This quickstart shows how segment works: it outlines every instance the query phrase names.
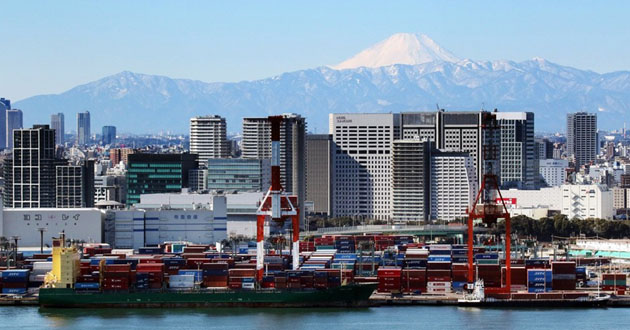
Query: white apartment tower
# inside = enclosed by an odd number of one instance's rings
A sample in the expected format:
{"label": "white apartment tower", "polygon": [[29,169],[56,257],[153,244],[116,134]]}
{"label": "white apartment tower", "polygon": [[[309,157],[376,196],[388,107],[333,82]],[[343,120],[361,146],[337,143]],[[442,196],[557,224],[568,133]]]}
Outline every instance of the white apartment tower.
{"label": "white apartment tower", "polygon": [[230,153],[226,135],[226,119],[217,115],[212,116],[199,116],[190,119],[190,153],[198,154],[198,163],[202,165],[207,165],[207,160],[213,158],[228,158]]}
{"label": "white apartment tower", "polygon": [[333,200],[335,216],[366,216],[374,219],[387,220],[391,215],[391,143],[399,137],[400,123],[400,114],[353,114],[329,114],[329,132],[333,137],[335,148],[333,162],[333,179],[334,185]]}
{"label": "white apartment tower", "polygon": [[451,221],[467,217],[467,210],[472,203],[478,191],[478,183],[475,166],[472,158],[465,153],[457,152],[446,152],[434,150],[431,155],[430,178],[431,185],[430,190],[431,195],[430,216],[432,220],[440,220]]}

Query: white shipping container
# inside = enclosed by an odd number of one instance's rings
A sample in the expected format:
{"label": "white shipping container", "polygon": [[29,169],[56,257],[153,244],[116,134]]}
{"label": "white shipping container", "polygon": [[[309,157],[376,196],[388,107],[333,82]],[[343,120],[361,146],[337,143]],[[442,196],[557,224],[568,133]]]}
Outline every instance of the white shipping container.
{"label": "white shipping container", "polygon": [[33,271],[38,270],[45,270],[49,271],[52,270],[52,261],[48,262],[49,261],[40,261],[38,262],[34,262],[33,265]]}
{"label": "white shipping container", "polygon": [[450,288],[451,286],[451,282],[442,281],[438,282],[433,281],[431,282],[427,282],[427,287],[440,288]]}
{"label": "white shipping container", "polygon": [[427,288],[427,293],[430,294],[439,294],[450,293],[452,292],[451,288],[447,288],[443,287],[445,288]]}

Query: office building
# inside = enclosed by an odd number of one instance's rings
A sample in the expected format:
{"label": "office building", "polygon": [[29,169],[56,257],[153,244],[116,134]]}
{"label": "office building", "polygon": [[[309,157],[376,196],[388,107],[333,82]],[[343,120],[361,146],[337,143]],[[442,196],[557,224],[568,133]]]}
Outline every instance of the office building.
{"label": "office building", "polygon": [[176,192],[180,192],[183,187],[188,187],[188,176],[189,170],[197,168],[197,154],[153,154],[135,153],[128,155],[129,165],[127,173],[127,205],[132,205],[139,202],[141,194]]}
{"label": "office building", "polygon": [[87,145],[90,141],[91,136],[90,125],[91,125],[90,120],[90,115],[89,111],[85,111],[87,112],[77,113],[77,143],[80,145]]}
{"label": "office building", "polygon": [[116,141],[116,127],[114,126],[103,126],[102,131],[102,141],[103,145],[107,145],[114,144]]}
{"label": "office building", "polygon": [[[203,245],[213,244],[227,239],[227,207],[226,196],[205,194],[195,196],[211,198],[210,205],[199,207],[199,203],[191,203],[181,208],[171,204],[171,196],[154,206],[139,204],[139,207],[125,210],[117,210],[107,211],[107,216],[105,220],[105,241],[115,248],[135,249],[145,246],[156,246],[167,241],[184,241]],[[173,195],[173,200],[179,196],[186,196],[188,195]],[[145,197],[154,195],[144,195],[142,200],[144,203]]]}
{"label": "office building", "polygon": [[199,155],[198,157],[199,164],[206,164],[208,159],[217,158],[228,158],[230,155],[229,147],[226,136],[226,119],[217,115],[212,116],[203,116],[195,117],[190,119],[190,153]]}
{"label": "office building", "polygon": [[500,177],[499,161],[500,157],[500,134],[495,116],[497,112],[467,112],[443,111],[435,112],[410,112],[401,114],[401,139],[419,138],[434,142],[436,149],[468,153],[471,158],[476,169],[476,177],[481,181],[483,176],[491,166],[493,173]]}
{"label": "office building", "polygon": [[189,172],[189,191],[194,192],[202,192],[208,190],[208,168],[199,168],[197,169],[191,169]]}
{"label": "office building", "polygon": [[522,189],[536,189],[540,186],[538,180],[539,174],[539,151],[534,136],[534,113],[530,112],[496,112],[494,114],[500,128],[500,183],[503,189],[515,188]]}
{"label": "office building", "polygon": [[539,170],[541,177],[543,180],[542,184],[551,187],[556,186],[560,186],[566,183],[567,175],[567,169],[569,165],[568,160],[556,159],[539,159]]}
{"label": "office building", "polygon": [[612,219],[613,215],[613,192],[603,185],[597,185],[580,184],[576,185],[562,185],[562,214],[566,215],[569,219],[577,218],[578,219]]}
{"label": "office building", "polygon": [[552,142],[547,139],[536,139],[536,141],[538,152],[538,158],[541,160],[546,159],[550,159],[554,158],[554,146],[553,142]]}
{"label": "office building", "polygon": [[112,201],[124,204],[126,201],[126,175],[100,175],[94,177],[94,200],[95,204],[101,202],[110,202]]}
{"label": "office building", "polygon": [[346,114],[329,114],[329,132],[332,136],[335,144],[333,166],[333,213],[336,217],[347,216],[353,216],[368,217],[372,219],[385,220],[390,219],[391,211],[391,143],[399,137],[400,123],[400,114],[369,114],[350,113]]}
{"label": "office building", "polygon": [[[64,232],[67,238],[71,238],[76,241],[99,243],[103,242],[103,224],[106,214],[95,208],[78,208],[68,209],[40,208],[34,209],[31,208],[27,209],[6,209],[0,210],[0,237],[4,237],[8,238],[14,236],[19,237],[19,247],[37,247],[38,252],[42,237],[44,246],[52,246],[52,237],[59,237],[59,233]],[[41,235],[40,229],[43,229],[43,238]]]}
{"label": "office building", "polygon": [[17,129],[23,129],[23,114],[21,110],[17,109],[11,109],[6,111],[6,147],[11,150],[13,147],[14,138],[13,131]]}
{"label": "office building", "polygon": [[572,113],[567,115],[567,153],[574,161],[575,168],[580,168],[582,165],[589,164],[595,160],[597,155],[598,149],[597,120],[597,115],[594,113],[579,112],[577,113]]}
{"label": "office building", "polygon": [[431,220],[437,220],[450,221],[467,218],[467,210],[471,206],[478,191],[478,183],[477,172],[472,158],[467,153],[461,152],[453,152],[435,150],[431,151],[430,168],[430,216]]}
{"label": "office building", "polygon": [[332,209],[333,183],[333,167],[332,160],[334,156],[334,144],[331,134],[308,134],[306,137],[306,148],[307,152],[306,157],[306,203],[310,212],[321,215],[329,216],[333,216]]}
{"label": "office building", "polygon": [[94,160],[84,160],[81,164],[75,165],[65,165],[56,167],[56,208],[89,208],[94,207],[95,198],[94,197],[95,186],[94,179]]}
{"label": "office building", "polygon": [[23,208],[56,207],[56,165],[66,165],[67,161],[55,158],[55,131],[47,125],[34,125],[32,129],[13,129],[13,158],[6,159],[4,170],[5,174],[4,203],[5,207]]}
{"label": "office building", "polygon": [[270,159],[227,159],[209,159],[207,173],[207,189],[211,191],[215,190],[220,191],[265,191],[269,189],[271,180]]}
{"label": "office building", "polygon": [[58,145],[62,145],[64,144],[65,124],[65,118],[63,113],[59,113],[55,114],[51,114],[51,128],[55,130],[55,144]]}
{"label": "office building", "polygon": [[406,140],[395,140],[392,145],[391,164],[391,214],[392,220],[397,222],[406,221],[424,221],[428,220],[430,206],[429,202],[430,192],[430,172],[429,168],[430,162],[431,143],[424,140],[414,139]]}
{"label": "office building", "polygon": [[0,148],[5,148],[7,145],[7,135],[6,131],[7,127],[6,126],[6,120],[7,110],[11,110],[11,105],[10,100],[4,98],[0,98],[0,123],[2,123],[2,125],[0,125]]}
{"label": "office building", "polygon": [[126,165],[128,164],[128,156],[136,151],[133,150],[135,149],[129,148],[112,148],[109,150],[109,154],[111,162],[114,166],[120,163],[121,162]]}
{"label": "office building", "polygon": [[[298,196],[298,207],[303,208],[306,191],[306,125],[306,119],[297,114],[289,113],[282,114],[284,119],[282,125],[280,135],[280,164],[281,184],[285,191]],[[242,158],[247,159],[271,159],[271,127],[266,117],[264,118],[243,118]],[[303,217],[305,212],[300,212],[300,218],[302,223]]]}

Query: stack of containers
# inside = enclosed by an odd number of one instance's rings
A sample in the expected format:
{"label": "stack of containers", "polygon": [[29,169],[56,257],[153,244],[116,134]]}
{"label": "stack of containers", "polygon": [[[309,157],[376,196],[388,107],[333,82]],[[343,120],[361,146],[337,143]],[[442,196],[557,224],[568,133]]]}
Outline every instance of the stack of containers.
{"label": "stack of containers", "polygon": [[178,257],[170,257],[168,258],[163,258],[162,261],[164,263],[165,267],[165,272],[169,275],[177,275],[179,270],[180,269],[185,267],[186,265],[186,260],[182,258]]}
{"label": "stack of containers", "polygon": [[128,290],[131,278],[131,264],[105,264],[102,272],[101,283],[102,289],[106,291],[115,291]]}
{"label": "stack of containers", "polygon": [[602,274],[602,290],[607,291],[611,291],[618,295],[624,295],[627,287],[627,278],[626,274],[616,273],[618,274]]}
{"label": "stack of containers", "polygon": [[374,255],[362,253],[357,256],[357,260],[358,266],[356,267],[356,271],[358,276],[376,276],[378,267],[381,262],[381,257],[377,254],[380,252],[375,252]]}
{"label": "stack of containers", "polygon": [[402,286],[402,268],[394,266],[380,266],[377,273],[378,281],[378,292],[398,293],[401,292]]}
{"label": "stack of containers", "polygon": [[395,245],[395,239],[391,236],[382,235],[378,235],[376,236],[375,237],[375,250],[382,251],[387,249]]}
{"label": "stack of containers", "polygon": [[468,253],[466,245],[453,245],[453,247],[451,253],[452,257],[452,261],[453,263],[462,264],[466,264],[468,261],[467,253]]}
{"label": "stack of containers", "polygon": [[406,268],[425,268],[426,270],[427,265],[427,261],[429,253],[429,250],[421,248],[414,248],[408,247],[405,252],[404,260]]}
{"label": "stack of containers", "polygon": [[288,286],[286,273],[284,272],[276,272],[274,275],[274,287],[277,289],[286,289]]}
{"label": "stack of containers", "polygon": [[301,271],[294,271],[290,270],[285,272],[287,277],[287,288],[290,289],[297,289],[301,288]]}
{"label": "stack of containers", "polygon": [[228,264],[224,262],[219,263],[207,263],[203,264],[203,283],[205,287],[228,287],[228,279],[229,271]]}
{"label": "stack of containers", "polygon": [[527,269],[527,289],[529,293],[539,293],[548,292],[552,290],[552,271],[545,269]]}
{"label": "stack of containers", "polygon": [[315,243],[312,241],[301,241],[300,240],[299,245],[300,252],[308,252],[315,251]]}
{"label": "stack of containers", "polygon": [[188,289],[193,288],[195,284],[195,280],[193,275],[170,275],[169,278],[169,288]]}
{"label": "stack of containers", "polygon": [[575,290],[576,286],[576,266],[575,262],[571,261],[553,261],[551,266],[553,277],[552,276],[553,281],[552,286],[554,290]]}
{"label": "stack of containers", "polygon": [[150,287],[149,277],[149,273],[136,273],[136,277],[135,286],[138,289],[144,290],[145,289],[149,289]]}
{"label": "stack of containers", "polygon": [[476,264],[477,278],[484,280],[484,287],[493,287],[497,288],[501,287],[501,269],[499,257],[498,253],[479,253],[474,256]]}
{"label": "stack of containers", "polygon": [[442,294],[451,292],[451,280],[452,282],[451,271],[452,266],[451,257],[452,246],[445,244],[434,244],[429,247],[429,254],[427,264],[427,288],[426,292],[430,294]]}
{"label": "stack of containers", "polygon": [[409,244],[413,243],[414,237],[410,235],[408,236],[404,236],[400,235],[394,237],[395,245],[398,246],[406,246]]}
{"label": "stack of containers", "polygon": [[3,270],[1,275],[2,279],[2,294],[26,294],[28,285],[30,271],[27,269],[11,269],[9,270]]}
{"label": "stack of containers", "polygon": [[386,249],[388,250],[382,251],[381,264],[381,265],[390,266],[396,266],[401,267],[404,265],[405,261],[405,254],[401,253],[399,253],[395,250],[391,249]]}
{"label": "stack of containers", "polygon": [[[285,268],[285,259],[279,256],[265,256],[264,263],[265,261],[264,270],[265,268],[265,273],[270,274],[274,274],[274,273],[283,271]],[[255,257],[251,260],[255,261]]]}
{"label": "stack of containers", "polygon": [[355,251],[355,241],[354,236],[336,236],[335,239],[335,249],[340,253],[354,253]]}
{"label": "stack of containers", "polygon": [[182,275],[193,276],[193,280],[197,283],[198,283],[202,282],[204,278],[203,273],[204,275],[204,271],[201,269],[180,269],[177,275]]}
{"label": "stack of containers", "polygon": [[525,265],[526,269],[549,269],[549,260],[547,259],[528,259],[526,260],[525,261]]}
{"label": "stack of containers", "polygon": [[468,263],[452,263],[452,286],[455,291],[462,291],[465,286],[468,280]]}
{"label": "stack of containers", "polygon": [[319,289],[324,289],[328,288],[328,278],[329,272],[327,271],[321,270],[317,270],[315,271],[314,272],[314,280],[313,287]]}
{"label": "stack of containers", "polygon": [[356,261],[357,257],[356,253],[339,253],[335,254],[330,268],[333,269],[345,269],[354,270],[355,268]]}
{"label": "stack of containers", "polygon": [[408,293],[419,293],[426,292],[427,281],[426,274],[426,268],[419,268],[415,269],[402,269],[402,282],[403,292]]}
{"label": "stack of containers", "polygon": [[[253,280],[255,283],[256,269],[238,269],[234,268],[228,270],[229,277],[228,282],[228,287],[232,289],[239,289],[243,288],[243,283],[249,283]],[[245,285],[248,286],[250,285]]]}
{"label": "stack of containers", "polygon": [[327,250],[334,249],[335,247],[335,241],[334,237],[330,236],[322,236],[324,237],[319,237],[314,239],[314,244],[317,251],[322,250]]}
{"label": "stack of containers", "polygon": [[139,263],[136,268],[136,274],[141,274],[143,273],[148,274],[149,282],[149,288],[154,289],[158,289],[162,287],[164,280],[164,263]]}
{"label": "stack of containers", "polygon": [[29,277],[29,282],[31,286],[40,286],[44,281],[45,276],[48,272],[52,271],[52,262],[46,261],[37,261],[32,263],[32,270]]}
{"label": "stack of containers", "polygon": [[[514,291],[523,291],[527,289],[527,283],[528,279],[526,267],[522,266],[511,266],[511,289]],[[503,266],[502,269],[502,283],[506,284],[506,277],[507,267]]]}

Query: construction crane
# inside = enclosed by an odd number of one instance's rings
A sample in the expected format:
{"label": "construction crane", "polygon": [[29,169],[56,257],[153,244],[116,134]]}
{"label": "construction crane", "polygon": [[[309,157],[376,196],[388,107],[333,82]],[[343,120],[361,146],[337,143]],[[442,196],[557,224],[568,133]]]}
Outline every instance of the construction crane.
{"label": "construction crane", "polygon": [[300,232],[299,223],[299,209],[296,207],[297,203],[297,196],[290,196],[285,193],[280,180],[280,131],[283,120],[283,116],[269,116],[268,120],[271,126],[271,147],[272,151],[271,164],[271,185],[264,197],[257,211],[257,257],[256,262],[257,280],[262,281],[264,266],[264,225],[267,218],[268,217],[283,228],[286,220],[290,218],[292,222],[292,266],[295,271],[299,266],[299,236]]}
{"label": "construction crane", "polygon": [[[494,171],[495,166],[498,160],[498,149],[493,143],[499,129],[497,122],[493,114],[489,112],[481,112],[481,134],[484,139],[483,152],[483,162],[485,171],[479,189],[472,206],[468,211],[468,288],[469,292],[473,291],[475,283],[474,274],[474,257],[473,252],[474,248],[473,231],[474,220],[481,219],[482,223],[488,225],[492,225],[497,223],[498,219],[503,218],[505,221],[505,246],[506,268],[506,279],[505,286],[499,289],[491,289],[485,288],[485,291],[504,292],[509,293],[511,290],[511,232],[510,215],[500,192],[498,178]],[[500,203],[497,203],[497,196]]]}

